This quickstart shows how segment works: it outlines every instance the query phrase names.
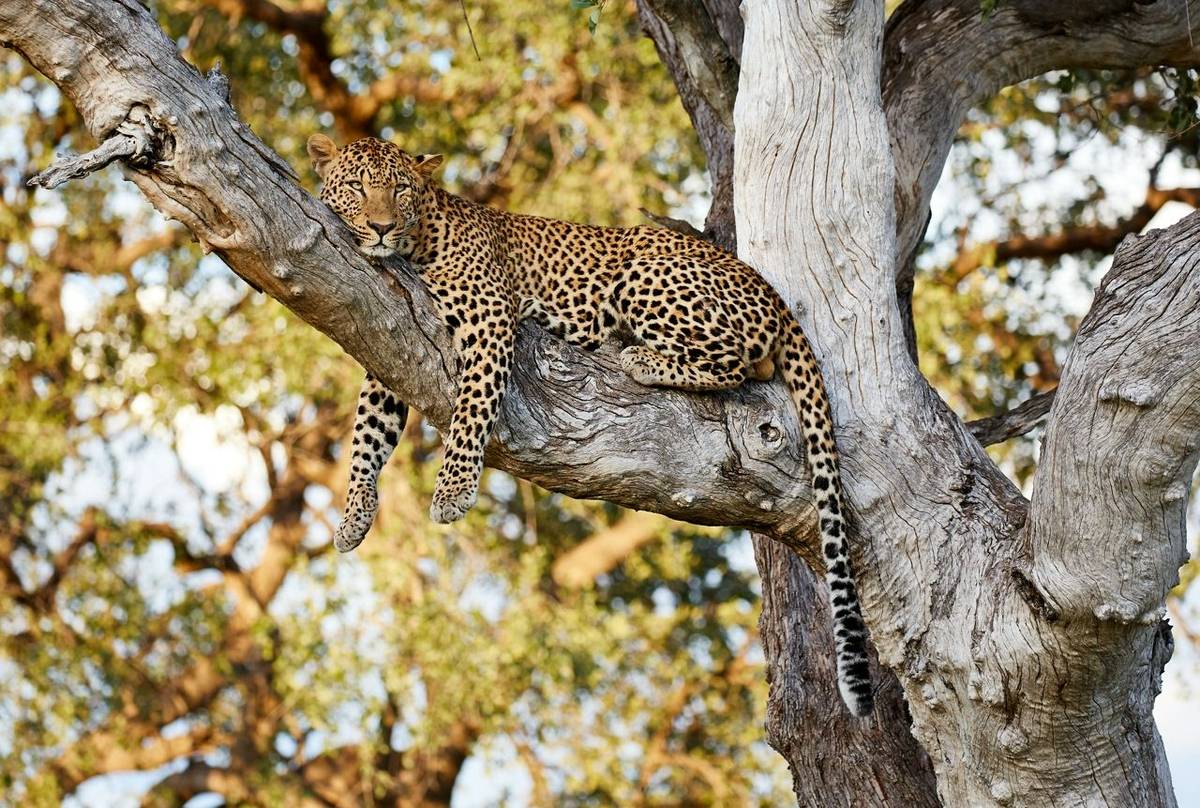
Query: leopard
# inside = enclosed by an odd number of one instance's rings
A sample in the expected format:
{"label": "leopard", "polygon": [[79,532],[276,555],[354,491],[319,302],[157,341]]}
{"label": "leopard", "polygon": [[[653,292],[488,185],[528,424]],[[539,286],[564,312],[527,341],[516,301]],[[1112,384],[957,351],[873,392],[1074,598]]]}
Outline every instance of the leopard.
{"label": "leopard", "polygon": [[[518,323],[528,319],[570,344],[593,352],[608,342],[628,343],[618,353],[622,370],[642,385],[706,393],[734,389],[749,379],[765,381],[781,375],[795,410],[810,472],[834,630],[838,690],[849,712],[862,718],[874,710],[866,643],[867,635],[849,555],[846,508],[830,406],[819,364],[796,316],[762,274],[713,243],[673,229],[656,226],[605,227],[508,212],[450,193],[433,177],[444,158],[437,154],[410,154],[394,143],[366,136],[341,147],[319,132],[307,140],[307,152],[322,183],[319,198],[350,227],[359,250],[370,257],[401,256],[417,271],[430,292],[458,359],[457,390],[429,512],[433,522],[448,523],[461,518],[476,502],[485,453],[512,373]],[[368,372],[359,396],[351,445],[350,477],[344,514],[335,534],[336,549],[347,552],[362,543],[378,512],[378,476],[397,444],[409,411],[399,397]]]}

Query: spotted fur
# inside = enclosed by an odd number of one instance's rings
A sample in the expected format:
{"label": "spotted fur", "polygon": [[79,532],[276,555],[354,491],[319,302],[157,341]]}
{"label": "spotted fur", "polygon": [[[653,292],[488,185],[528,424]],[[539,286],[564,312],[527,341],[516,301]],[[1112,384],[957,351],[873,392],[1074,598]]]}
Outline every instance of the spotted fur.
{"label": "spotted fur", "polygon": [[348,552],[361,543],[373,522],[378,509],[377,481],[380,472],[395,449],[407,418],[408,407],[368,372],[359,396],[354,428],[347,500],[343,519],[334,536],[335,547],[341,552]]}
{"label": "spotted fur", "polygon": [[[605,228],[503,212],[451,195],[430,179],[442,157],[409,155],[395,145],[366,137],[340,150],[326,136],[314,134],[307,147],[324,182],[321,197],[352,228],[362,250],[371,255],[401,254],[418,269],[438,304],[460,359],[460,382],[450,429],[444,436],[445,459],[438,475],[429,515],[438,523],[457,520],[474,504],[487,443],[508,384],[517,322],[530,318],[570,342],[592,350],[620,332],[634,341],[620,353],[623,370],[642,384],[693,390],[720,390],[734,388],[748,378],[769,379],[779,370],[790,392],[807,448],[833,610],[839,689],[850,711],[861,716],[872,711],[873,701],[865,648],[866,635],[848,555],[844,503],[829,407],[817,361],[795,317],[766,280],[736,257],[702,240],[657,227]],[[399,401],[368,376],[360,404],[347,509],[338,533],[338,549],[351,549],[364,538],[377,506],[376,477],[393,448],[405,411]],[[389,406],[394,420],[384,423],[377,408]]]}

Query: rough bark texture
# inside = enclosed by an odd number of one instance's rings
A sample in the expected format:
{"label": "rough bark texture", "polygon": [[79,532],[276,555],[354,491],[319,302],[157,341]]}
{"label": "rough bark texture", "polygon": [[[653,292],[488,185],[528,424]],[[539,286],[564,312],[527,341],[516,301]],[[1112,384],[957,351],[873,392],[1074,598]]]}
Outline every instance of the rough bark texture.
{"label": "rough bark texture", "polygon": [[[1048,428],[1071,436],[1058,451],[1082,439],[1092,452],[1086,473],[1048,457],[1039,473],[1030,533],[1021,533],[1029,506],[927,385],[909,357],[906,327],[892,282],[897,244],[890,137],[877,78],[883,15],[869,4],[762,2],[746,3],[745,53],[735,115],[735,193],[740,253],[770,278],[799,312],[821,358],[832,394],[848,491],[858,522],[859,574],[870,626],[883,661],[899,673],[914,721],[914,732],[934,763],[940,796],[947,805],[1172,805],[1169,780],[1150,712],[1165,656],[1158,609],[1181,561],[1179,533],[1185,505],[1178,488],[1195,467],[1199,366],[1193,357],[1164,360],[1173,373],[1142,360],[1157,349],[1145,325],[1167,313],[1169,326],[1194,341],[1200,321],[1191,253],[1199,247],[1196,215],[1169,232],[1120,252],[1105,287],[1122,290],[1121,339],[1088,338],[1093,329],[1117,328],[1102,294],[1064,373],[1064,391],[1105,373],[1110,390],[1170,389],[1169,398],[1146,397],[1119,432],[1093,425],[1079,438],[1073,428],[1092,423],[1104,395],[1059,396]],[[1121,480],[1105,461],[1133,444],[1155,457]],[[1084,539],[1066,514],[1092,508],[1097,528]],[[1137,586],[1113,577],[1120,565],[1136,566]],[[1173,444],[1153,433],[1166,423],[1181,424]],[[1146,489],[1147,467],[1173,499]],[[1117,600],[1111,589],[1138,594]],[[1058,416],[1082,424],[1059,426]]]}
{"label": "rough bark texture", "polygon": [[[721,179],[734,191],[740,253],[769,277],[799,313],[826,371],[856,528],[855,560],[875,645],[905,691],[915,735],[936,771],[938,792],[946,805],[1172,805],[1169,776],[1149,711],[1169,645],[1158,610],[1180,562],[1187,487],[1200,447],[1200,364],[1186,349],[1200,331],[1200,215],[1121,249],[1063,373],[1031,508],[920,376],[910,356],[910,321],[894,282],[918,233],[946,149],[914,152],[906,143],[948,143],[959,120],[928,105],[931,98],[962,113],[969,97],[1083,51],[1159,62],[1168,33],[1176,43],[1189,32],[1142,25],[1170,3],[1138,3],[1080,23],[1068,3],[1054,35],[1019,2],[992,18],[1039,31],[1020,59],[997,58],[985,65],[946,55],[947,77],[926,72],[941,51],[982,52],[997,32],[961,16],[975,0],[911,2],[890,26],[886,47],[879,5],[829,0],[746,0],[744,46],[727,3],[710,0],[711,21],[741,70],[731,133],[702,92],[679,85]],[[402,264],[373,265],[358,255],[333,215],[296,185],[289,169],[236,120],[220,89],[183,62],[146,10],[132,0],[0,0],[0,36],[61,87],[99,141],[144,107],[158,147],[154,163],[129,174],[158,209],[180,220],[245,278],[328,335],[442,427],[449,418],[454,359],[420,282]],[[723,397],[647,391],[622,376],[610,354],[585,355],[528,327],[489,463],[575,496],[597,497],[695,522],[745,525],[809,550],[810,499],[787,398],[778,385],[755,385]],[[797,643],[816,636],[815,591],[781,546],[760,543],[772,684],[770,736],[798,767],[797,790],[804,804],[931,804],[925,778],[904,781],[903,766],[927,760],[897,729],[903,710],[886,708],[862,735],[822,705],[831,677],[797,654]],[[814,729],[821,718],[847,751],[816,769]],[[665,25],[643,9],[643,18],[667,60],[684,58]],[[715,204],[707,232],[728,244],[734,221]],[[990,77],[961,87],[972,64]],[[871,768],[854,788],[841,772]],[[881,53],[891,85],[880,87]],[[952,11],[965,27],[946,28]]]}
{"label": "rough bark texture", "polygon": [[[754,534],[757,565],[763,580],[763,612],[760,622],[772,691],[768,721],[770,742],[788,762],[800,806],[821,804],[836,794],[848,805],[893,806],[908,808],[938,804],[935,779],[928,757],[912,737],[901,689],[892,672],[874,665],[877,714],[870,722],[856,722],[845,715],[833,681],[833,641],[828,597],[823,580],[799,559],[766,536]],[[672,30],[654,16],[658,3],[639,3],[643,25],[672,74],[707,153],[712,177],[712,203],[702,234],[727,249],[736,250],[732,176],[733,132],[722,124],[708,99],[695,90],[689,58],[721,59],[724,55],[741,53],[743,29],[738,3],[731,0],[713,0],[692,6],[695,15],[710,14],[721,36],[709,35],[705,48],[686,51],[677,46]]]}

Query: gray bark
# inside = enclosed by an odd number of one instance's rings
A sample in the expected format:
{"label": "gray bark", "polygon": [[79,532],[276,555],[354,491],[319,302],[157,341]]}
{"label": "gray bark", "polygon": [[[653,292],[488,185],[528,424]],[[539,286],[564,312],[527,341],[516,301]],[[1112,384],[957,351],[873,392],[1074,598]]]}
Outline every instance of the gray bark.
{"label": "gray bark", "polygon": [[[912,362],[904,309],[895,292],[898,253],[929,197],[920,181],[909,204],[895,188],[916,163],[937,178],[938,152],[919,158],[895,142],[898,124],[913,137],[949,137],[958,121],[898,116],[880,85],[883,14],[870,3],[747,0],[744,55],[734,114],[737,162],[723,154],[738,214],[740,251],[795,305],[826,370],[857,532],[855,561],[876,646],[907,696],[914,734],[934,764],[940,797],[947,805],[1172,805],[1169,776],[1149,711],[1168,645],[1157,610],[1180,560],[1186,481],[1197,463],[1200,366],[1182,347],[1200,331],[1200,289],[1193,265],[1200,240],[1198,217],[1122,249],[1073,352],[1051,418],[1032,509],[925,382]],[[152,165],[128,173],[154,206],[185,224],[247,281],[285,303],[444,428],[451,409],[453,355],[420,281],[401,263],[373,264],[360,256],[334,216],[295,184],[291,171],[235,118],[220,90],[183,62],[147,11],[132,0],[0,0],[0,37],[59,85],[101,142],[144,106],[159,150]],[[528,327],[520,335],[518,365],[488,463],[574,496],[601,498],[695,522],[747,526],[811,553],[811,501],[787,396],[776,384],[753,384],[730,395],[702,396],[645,390],[623,376],[610,353],[584,354]],[[811,627],[789,632],[788,620],[813,601],[811,588],[773,545],[761,545],[773,689],[771,730],[776,745],[787,750],[819,717],[788,697],[804,693],[793,643],[813,635]],[[886,805],[889,780],[853,792],[797,791],[825,802]],[[890,731],[879,755],[922,764],[923,755],[894,730],[900,715],[884,712],[875,720]],[[734,139],[710,107],[714,149]],[[723,39],[738,28],[713,2],[713,19]],[[998,62],[996,82],[1029,67]],[[918,782],[912,798],[928,805],[929,794]],[[1092,513],[1084,535],[1073,512]],[[845,724],[834,731],[843,740],[857,729]],[[1069,456],[1081,444],[1090,451],[1082,460]],[[942,4],[914,2],[912,14]]]}
{"label": "gray bark", "polygon": [[[846,804],[914,808],[937,805],[936,784],[929,758],[912,737],[902,691],[892,671],[874,664],[876,715],[870,722],[854,721],[845,713],[833,682],[833,643],[828,595],[823,580],[799,559],[766,536],[755,534],[753,538],[764,594],[760,625],[771,686],[767,727],[768,742],[788,761],[798,802],[803,806],[825,804],[833,794]],[[659,3],[639,2],[640,19],[673,77],[709,158],[713,201],[705,223],[705,236],[726,249],[737,250],[733,203],[733,133],[711,100],[725,94],[697,92],[691,59],[720,60],[724,55],[741,53],[743,29],[737,2],[717,0],[691,5],[693,15],[709,15],[716,23],[720,37],[710,34],[703,47],[680,48],[673,31],[656,14]],[[692,31],[712,28],[701,21],[688,26]]]}
{"label": "gray bark", "polygon": [[[1200,279],[1193,270],[1200,243],[1200,215],[1119,252],[1105,288],[1121,290],[1122,306],[1114,307],[1102,293],[1071,354],[1050,422],[1047,455],[1038,473],[1034,512],[924,381],[912,360],[893,281],[898,247],[892,138],[880,99],[881,10],[869,4],[746,2],[745,54],[735,112],[735,197],[740,255],[769,277],[801,315],[830,385],[849,496],[859,526],[856,561],[870,626],[882,661],[898,673],[913,717],[913,732],[932,760],[946,805],[1173,805],[1169,776],[1150,712],[1165,657],[1159,608],[1180,564],[1185,487],[1195,466],[1200,413],[1200,363],[1195,352],[1173,351],[1153,362],[1168,329],[1180,344],[1194,344],[1200,327]],[[1106,396],[1113,400],[1128,390],[1139,402],[1118,429],[1094,423]],[[1070,449],[1081,440],[1092,449],[1083,473]],[[1079,534],[1078,511],[1094,513],[1094,530]],[[1153,461],[1129,460],[1131,445],[1142,446]],[[1113,476],[1117,457],[1133,465],[1128,473]]]}

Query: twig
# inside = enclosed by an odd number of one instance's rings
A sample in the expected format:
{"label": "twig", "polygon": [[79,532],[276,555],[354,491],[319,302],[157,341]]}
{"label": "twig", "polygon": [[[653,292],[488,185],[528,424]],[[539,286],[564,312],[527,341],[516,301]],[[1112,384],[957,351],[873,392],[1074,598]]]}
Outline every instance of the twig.
{"label": "twig", "polygon": [[657,224],[671,230],[698,238],[704,239],[703,233],[688,222],[683,220],[673,218],[652,213],[645,208],[639,208],[640,212],[646,217]]}
{"label": "twig", "polygon": [[28,187],[55,188],[71,180],[94,172],[119,159],[126,159],[130,164],[143,167],[152,164],[159,145],[158,135],[148,109],[140,104],[131,109],[126,118],[117,128],[115,132],[92,151],[76,156],[60,154],[47,169],[27,180]]}
{"label": "twig", "polygon": [[997,444],[1028,432],[1040,423],[1049,412],[1057,389],[1038,394],[1009,411],[993,416],[968,422],[967,426],[982,446]]}
{"label": "twig", "polygon": [[476,42],[465,4],[465,0],[459,0],[459,4],[462,11],[463,17],[466,24],[473,49],[477,59],[477,61],[482,61]]}

